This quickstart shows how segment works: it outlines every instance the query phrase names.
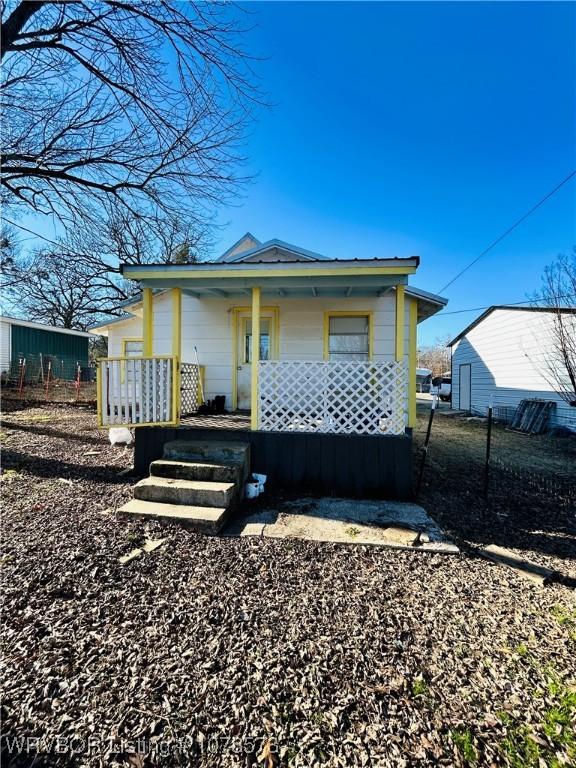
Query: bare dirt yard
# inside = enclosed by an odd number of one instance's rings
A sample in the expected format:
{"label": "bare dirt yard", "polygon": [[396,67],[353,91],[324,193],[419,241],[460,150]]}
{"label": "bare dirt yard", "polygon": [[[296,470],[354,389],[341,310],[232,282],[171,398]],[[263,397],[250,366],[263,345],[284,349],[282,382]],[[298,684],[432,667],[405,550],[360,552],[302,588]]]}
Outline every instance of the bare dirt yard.
{"label": "bare dirt yard", "polygon": [[[439,415],[435,424],[421,504],[463,547],[460,556],[396,551],[363,546],[251,538],[209,538],[172,526],[156,527],[118,519],[113,510],[130,496],[134,478],[118,473],[131,466],[131,450],[110,446],[87,409],[43,406],[5,412],[1,432],[3,452],[2,497],[2,765],[161,766],[504,766],[544,768],[576,765],[576,601],[572,581],[576,576],[576,526],[571,498],[539,489],[542,473],[569,481],[574,468],[575,444],[494,432],[494,454],[518,471],[499,475],[487,502],[482,497],[481,471],[484,425]],[[510,547],[563,573],[566,582],[541,587],[476,555],[476,547],[488,541]],[[122,566],[118,561],[147,535],[168,537],[165,545]],[[421,445],[426,413],[421,414],[415,449]],[[530,488],[524,470],[538,481]]]}

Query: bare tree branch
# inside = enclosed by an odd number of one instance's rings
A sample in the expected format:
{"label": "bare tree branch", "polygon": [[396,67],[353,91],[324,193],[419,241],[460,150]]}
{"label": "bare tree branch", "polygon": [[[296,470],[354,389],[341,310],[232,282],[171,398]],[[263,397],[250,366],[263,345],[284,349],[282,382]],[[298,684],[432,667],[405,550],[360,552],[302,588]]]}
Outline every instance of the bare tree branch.
{"label": "bare tree branch", "polygon": [[546,379],[554,391],[570,405],[576,406],[576,248],[571,255],[560,254],[554,262],[545,268],[540,289],[533,297],[538,306],[548,306],[553,314],[552,325],[544,340],[542,352],[542,360],[534,361],[539,364]]}
{"label": "bare tree branch", "polygon": [[74,229],[80,220],[92,226],[105,219],[110,205],[147,224],[162,219],[182,219],[205,229],[207,213],[236,193],[245,178],[238,173],[243,162],[242,143],[253,116],[253,106],[263,103],[243,43],[246,31],[240,9],[228,3],[180,3],[175,0],[70,2],[9,0],[3,7],[2,36],[2,87],[3,109],[1,164],[2,203],[20,214],[36,213],[54,216],[68,229]]}

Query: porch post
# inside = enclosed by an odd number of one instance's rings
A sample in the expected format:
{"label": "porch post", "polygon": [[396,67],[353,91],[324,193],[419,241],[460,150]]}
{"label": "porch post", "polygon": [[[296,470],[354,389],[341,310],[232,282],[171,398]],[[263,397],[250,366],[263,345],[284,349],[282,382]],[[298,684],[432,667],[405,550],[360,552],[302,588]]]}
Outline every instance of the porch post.
{"label": "porch post", "polygon": [[405,285],[396,285],[396,319],[395,342],[395,357],[396,361],[401,362],[404,357],[405,318]]}
{"label": "porch post", "polygon": [[418,307],[416,298],[411,298],[409,310],[410,320],[409,349],[409,398],[408,421],[408,426],[414,428],[416,425],[416,374],[417,352],[417,327]]}
{"label": "porch post", "polygon": [[251,370],[251,430],[258,430],[258,381],[260,350],[260,321],[261,291],[260,287],[252,287],[252,313],[251,317],[252,327],[252,347]]}
{"label": "porch post", "polygon": [[153,352],[153,297],[151,288],[143,288],[143,356],[148,357],[152,356]]}
{"label": "porch post", "polygon": [[173,400],[174,406],[173,419],[177,424],[180,418],[181,408],[181,369],[180,365],[181,361],[181,304],[182,294],[180,288],[171,288],[172,310],[172,354],[176,359],[173,368]]}
{"label": "porch post", "polygon": [[172,306],[172,355],[177,357],[180,362],[181,356],[181,312],[182,294],[180,288],[171,288]]}

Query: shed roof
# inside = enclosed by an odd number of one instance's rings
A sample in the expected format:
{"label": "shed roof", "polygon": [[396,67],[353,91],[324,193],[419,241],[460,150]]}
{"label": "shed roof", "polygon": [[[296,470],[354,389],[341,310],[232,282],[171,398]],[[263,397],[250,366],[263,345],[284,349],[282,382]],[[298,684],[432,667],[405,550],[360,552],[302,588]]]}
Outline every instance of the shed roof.
{"label": "shed roof", "polygon": [[508,310],[522,312],[559,313],[566,314],[576,314],[576,309],[572,307],[523,307],[515,305],[493,305],[488,308],[471,323],[467,326],[455,337],[446,345],[451,347],[470,332],[474,328],[482,322],[491,314],[496,310]]}
{"label": "shed roof", "polygon": [[71,335],[89,338],[95,334],[88,332],[73,329],[69,329],[51,325],[24,320],[23,319],[5,315],[0,315],[0,321],[7,323],[10,325],[15,325],[40,330],[60,333],[66,335]]}

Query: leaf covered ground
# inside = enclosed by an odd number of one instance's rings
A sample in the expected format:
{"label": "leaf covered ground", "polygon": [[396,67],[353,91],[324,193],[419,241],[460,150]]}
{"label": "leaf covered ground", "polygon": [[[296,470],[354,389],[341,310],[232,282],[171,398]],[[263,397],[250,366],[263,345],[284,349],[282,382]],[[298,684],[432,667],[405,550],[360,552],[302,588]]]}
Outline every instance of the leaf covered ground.
{"label": "leaf covered ground", "polygon": [[[468,461],[467,482],[455,483],[453,462],[439,442],[443,427],[439,425],[423,495],[425,507],[465,546],[462,556],[447,556],[298,541],[204,537],[176,527],[157,527],[117,519],[113,510],[130,497],[133,478],[118,473],[131,465],[131,451],[109,446],[89,410],[41,407],[5,413],[1,434],[3,448],[2,515],[2,765],[249,766],[405,766],[462,765],[559,766],[576,764],[576,599],[567,583],[539,587],[474,555],[473,546],[495,536],[573,576],[576,557],[570,509],[559,509],[552,523],[534,521],[545,507],[532,495],[533,512],[524,515],[517,539],[510,541],[520,519],[509,494],[489,505],[479,501]],[[168,536],[162,547],[123,566],[117,561],[147,536]]]}

